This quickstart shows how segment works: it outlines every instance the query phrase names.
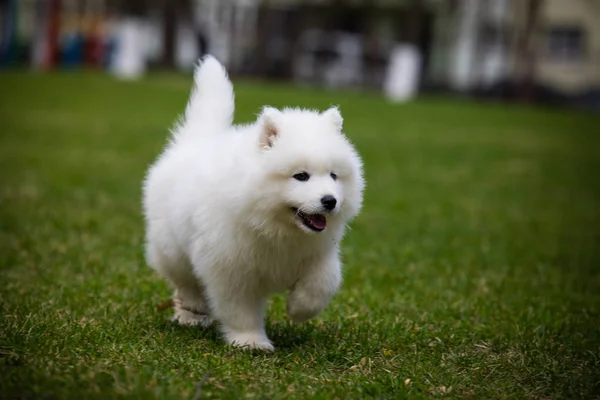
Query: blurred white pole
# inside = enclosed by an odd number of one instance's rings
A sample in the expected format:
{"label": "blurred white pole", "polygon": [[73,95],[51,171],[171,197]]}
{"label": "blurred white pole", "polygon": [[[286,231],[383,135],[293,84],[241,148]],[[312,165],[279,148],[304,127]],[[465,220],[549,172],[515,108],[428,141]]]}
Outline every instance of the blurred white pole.
{"label": "blurred white pole", "polygon": [[401,44],[396,46],[391,53],[387,73],[384,82],[384,92],[387,98],[394,102],[404,102],[413,99],[418,91],[418,87],[421,64],[421,54],[417,47],[411,44]]}
{"label": "blurred white pole", "polygon": [[127,18],[119,23],[116,36],[117,40],[115,56],[112,71],[115,76],[122,79],[138,79],[146,72],[146,65],[144,39],[142,26],[139,20],[132,18]]}
{"label": "blurred white pole", "polygon": [[479,8],[481,4],[481,0],[461,0],[459,8],[457,27],[458,31],[454,48],[454,55],[451,70],[451,76],[450,83],[453,88],[459,90],[469,90],[475,82],[477,73],[474,68],[476,53],[476,45],[478,24]]}

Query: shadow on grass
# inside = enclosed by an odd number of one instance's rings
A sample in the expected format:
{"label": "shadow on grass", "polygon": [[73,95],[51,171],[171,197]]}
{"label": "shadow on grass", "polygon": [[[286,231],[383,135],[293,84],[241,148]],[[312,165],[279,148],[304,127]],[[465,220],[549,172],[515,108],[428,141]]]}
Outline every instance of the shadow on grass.
{"label": "shadow on grass", "polygon": [[[325,350],[335,345],[336,339],[339,335],[339,330],[337,326],[313,322],[309,322],[301,324],[294,324],[284,318],[283,320],[271,321],[266,321],[266,328],[267,334],[275,346],[277,351],[291,352],[304,349],[312,349],[316,346],[320,347]],[[171,335],[179,338],[185,341],[192,340],[205,340],[218,347],[228,345],[223,341],[218,322],[213,323],[210,327],[206,328],[198,326],[190,327],[186,326],[182,326],[166,318],[153,327],[166,335]]]}

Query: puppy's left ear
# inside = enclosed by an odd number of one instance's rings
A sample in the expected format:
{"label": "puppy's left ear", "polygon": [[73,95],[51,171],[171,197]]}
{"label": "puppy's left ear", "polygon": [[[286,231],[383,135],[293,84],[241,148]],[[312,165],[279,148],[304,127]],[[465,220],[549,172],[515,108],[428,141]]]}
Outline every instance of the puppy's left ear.
{"label": "puppy's left ear", "polygon": [[321,114],[324,118],[328,119],[335,127],[338,131],[342,130],[343,123],[343,119],[339,110],[337,107],[331,107],[331,108],[325,111]]}

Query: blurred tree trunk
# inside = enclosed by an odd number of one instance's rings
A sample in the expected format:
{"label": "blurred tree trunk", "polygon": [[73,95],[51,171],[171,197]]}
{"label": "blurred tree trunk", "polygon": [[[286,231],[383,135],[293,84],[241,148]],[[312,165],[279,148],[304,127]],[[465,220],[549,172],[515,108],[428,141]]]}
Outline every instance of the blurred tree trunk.
{"label": "blurred tree trunk", "polygon": [[48,25],[48,37],[47,42],[48,49],[45,64],[45,68],[53,68],[60,62],[59,57],[60,57],[59,50],[59,41],[61,0],[50,0],[49,13],[50,13]]}
{"label": "blurred tree trunk", "polygon": [[543,0],[527,0],[525,7],[524,25],[519,43],[518,57],[522,66],[522,73],[518,93],[520,99],[527,101],[533,101],[535,94],[534,86],[536,81],[536,61],[535,36],[540,16],[540,12]]}
{"label": "blurred tree trunk", "polygon": [[418,47],[420,47],[422,36],[423,19],[424,13],[423,0],[410,0],[407,10],[407,20],[406,41]]}
{"label": "blurred tree trunk", "polygon": [[177,5],[178,1],[166,0],[163,3],[163,43],[164,47],[163,49],[162,66],[165,68],[173,68],[175,64],[175,50],[177,10]]}
{"label": "blurred tree trunk", "polygon": [[258,76],[265,77],[268,73],[268,64],[267,51],[266,47],[269,39],[269,30],[271,15],[269,5],[262,2],[261,3],[258,9],[257,37],[256,58],[256,72]]}

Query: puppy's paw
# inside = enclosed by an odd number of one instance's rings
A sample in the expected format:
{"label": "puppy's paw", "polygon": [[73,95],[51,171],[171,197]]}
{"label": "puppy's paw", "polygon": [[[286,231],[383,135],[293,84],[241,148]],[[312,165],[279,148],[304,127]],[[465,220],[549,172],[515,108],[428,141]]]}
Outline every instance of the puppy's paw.
{"label": "puppy's paw", "polygon": [[209,315],[196,313],[186,310],[180,308],[176,308],[173,320],[181,325],[186,326],[195,326],[199,325],[207,329],[213,322]]}
{"label": "puppy's paw", "polygon": [[291,320],[296,323],[302,323],[307,321],[315,317],[320,313],[320,309],[314,310],[316,309],[291,309],[293,310],[288,309],[288,314]]}
{"label": "puppy's paw", "polygon": [[255,349],[270,352],[274,351],[274,347],[270,340],[263,333],[257,332],[245,332],[241,333],[235,332],[230,332],[226,334],[226,338],[229,343],[230,344],[236,347],[241,347],[241,348],[250,350]]}
{"label": "puppy's paw", "polygon": [[302,323],[307,321],[315,317],[323,310],[324,306],[321,305],[314,302],[302,302],[296,297],[293,296],[288,299],[287,306],[287,313],[293,322],[298,323]]}

